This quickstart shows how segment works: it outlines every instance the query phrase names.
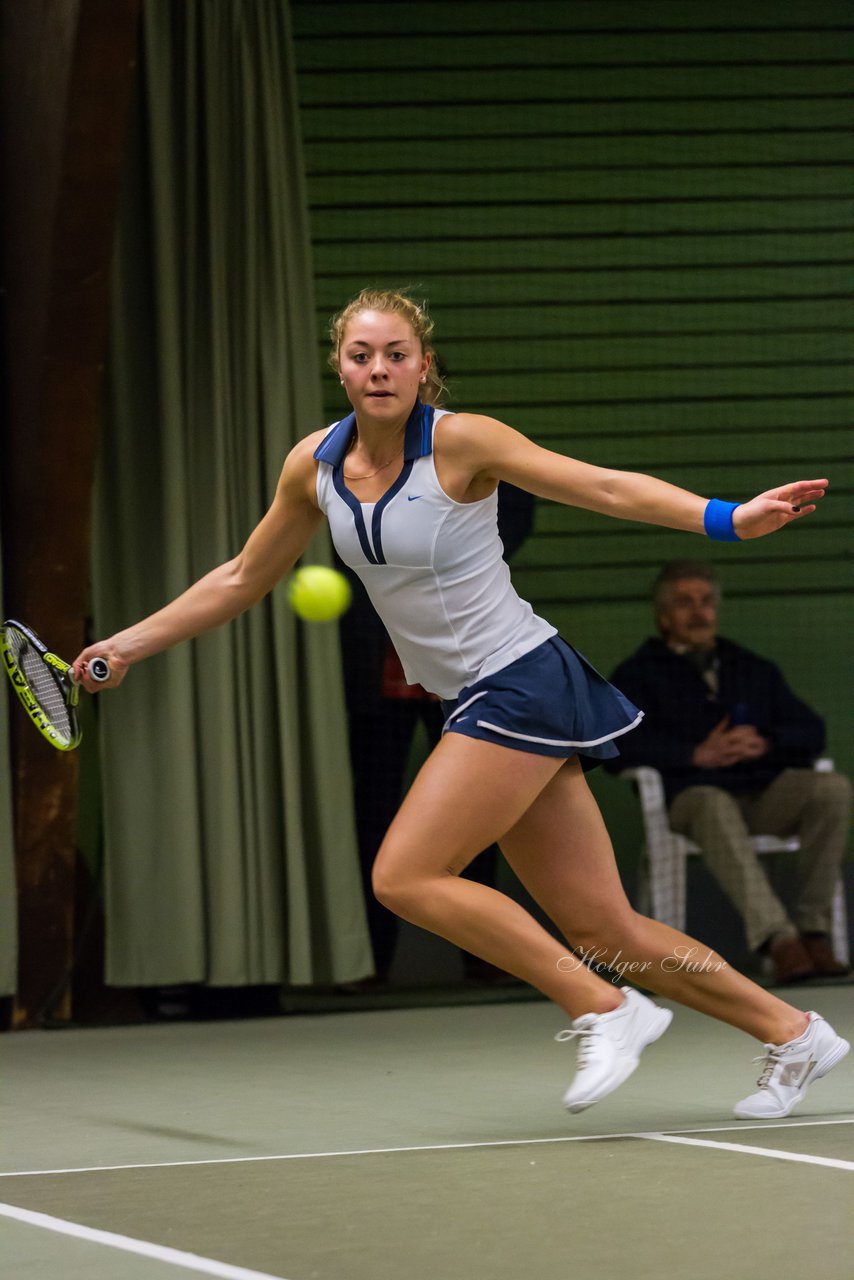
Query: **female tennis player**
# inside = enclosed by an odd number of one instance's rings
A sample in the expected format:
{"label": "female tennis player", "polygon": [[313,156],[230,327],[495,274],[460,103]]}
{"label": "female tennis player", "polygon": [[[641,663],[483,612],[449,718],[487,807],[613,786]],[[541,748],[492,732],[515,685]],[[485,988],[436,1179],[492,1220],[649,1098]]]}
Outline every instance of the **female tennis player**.
{"label": "female tennis player", "polygon": [[[262,598],[297,561],[325,515],[340,557],[359,574],[400,655],[408,680],[441,695],[447,715],[443,737],[417,776],[378,852],[372,881],[377,898],[398,915],[534,985],[566,1012],[572,1027],[557,1038],[577,1041],[576,1074],[563,1103],[577,1112],[604,1098],[633,1072],[643,1049],[663,1035],[673,1015],[636,991],[604,980],[584,962],[584,956],[611,963],[641,986],[742,1029],[765,1044],[758,1090],[735,1107],[737,1117],[783,1117],[850,1048],[818,1014],[801,1012],[739,975],[715,954],[674,929],[635,913],[624,894],[607,832],[583,770],[618,752],[617,739],[637,725],[643,714],[602,677],[514,592],[496,529],[497,485],[503,479],[538,496],[607,515],[734,541],[766,536],[813,512],[828,483],[825,479],[790,482],[738,505],[707,500],[652,477],[587,464],[539,447],[499,420],[437,408],[440,391],[426,310],[404,294],[365,290],[332,322],[332,361],[353,411],[341,421],[300,441],[287,457],[272,505],[241,550],[156,614],[80,652],[74,671],[92,693],[100,688],[86,672],[96,655],[109,660],[114,687],[138,661],[234,618]],[[459,875],[478,852],[497,840],[515,873],[575,950],[570,953],[511,898]]]}

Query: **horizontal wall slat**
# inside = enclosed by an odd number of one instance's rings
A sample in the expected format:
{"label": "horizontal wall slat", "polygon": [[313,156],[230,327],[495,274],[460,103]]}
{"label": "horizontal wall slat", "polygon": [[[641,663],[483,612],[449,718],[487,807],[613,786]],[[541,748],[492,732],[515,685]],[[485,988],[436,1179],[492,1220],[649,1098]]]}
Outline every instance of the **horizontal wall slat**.
{"label": "horizontal wall slat", "polygon": [[721,370],[740,367],[753,368],[764,362],[770,368],[798,364],[851,363],[853,330],[849,328],[836,333],[803,331],[770,335],[765,339],[754,337],[748,350],[743,336],[718,336],[710,352],[706,334],[676,333],[664,338],[641,334],[611,338],[605,333],[583,344],[564,337],[558,339],[541,335],[532,340],[522,340],[518,335],[473,343],[441,343],[441,353],[450,365],[457,365],[467,378],[497,370],[588,372],[663,370],[677,373],[680,368]]}
{"label": "horizontal wall slat", "polygon": [[[581,306],[623,308],[635,305],[660,305],[668,301],[675,306],[712,304],[721,299],[734,300],[778,293],[808,299],[832,296],[851,274],[852,258],[819,264],[796,264],[777,262],[730,271],[692,265],[685,273],[638,269],[618,272],[589,265],[574,272],[566,270],[542,275],[490,273],[459,277],[450,273],[432,278],[424,271],[420,277],[437,311],[444,306],[463,305],[473,310],[498,304],[545,306],[554,303],[564,306]],[[326,310],[337,307],[342,299],[356,293],[366,282],[365,275],[347,274],[335,281],[318,280],[318,304]],[[392,284],[400,281],[378,279],[371,283]]]}
{"label": "horizontal wall slat", "polygon": [[806,364],[786,365],[772,369],[725,367],[682,372],[620,371],[589,373],[555,370],[546,375],[522,370],[478,376],[461,373],[455,380],[456,400],[473,406],[505,403],[527,403],[540,398],[547,377],[549,399],[570,404],[620,400],[630,402],[637,399],[650,400],[727,396],[749,396],[846,392],[854,395],[854,366],[848,361],[828,368]]}
{"label": "horizontal wall slat", "polygon": [[468,247],[474,240],[489,243],[495,238],[562,237],[596,243],[601,237],[634,239],[644,250],[648,239],[663,235],[700,235],[738,238],[741,234],[760,235],[837,226],[854,222],[854,191],[822,196],[814,190],[785,200],[761,195],[716,201],[711,206],[700,200],[619,204],[611,202],[587,203],[556,201],[546,206],[516,203],[475,207],[456,205],[449,217],[444,210],[421,211],[415,225],[396,208],[375,208],[356,223],[353,208],[314,208],[312,215],[315,248],[319,265],[326,266],[328,253],[339,244],[352,265],[353,246],[367,248],[374,243],[411,245],[410,271],[421,265],[420,247],[429,239],[458,244],[461,262],[468,262]]}
{"label": "horizontal wall slat", "polygon": [[[644,578],[634,566],[609,570],[606,576],[597,565],[588,569],[571,564],[561,575],[544,570],[514,570],[514,580],[520,593],[532,601],[556,600],[577,602],[595,600],[604,604],[634,599],[648,599],[649,577]],[[798,594],[817,591],[851,594],[854,590],[854,564],[840,564],[819,558],[801,563],[794,558],[785,563],[785,584],[775,594]],[[752,596],[768,592],[770,583],[767,565],[738,565],[738,585],[730,588],[728,594],[731,599],[736,591]],[[691,540],[686,537],[686,545],[680,558],[691,558]],[[732,573],[731,564],[727,561],[727,573]]]}
{"label": "horizontal wall slat", "polygon": [[[685,556],[686,538],[684,533],[656,530],[656,538],[648,538],[638,547],[638,527],[608,522],[609,537],[595,532],[584,533],[571,526],[555,530],[550,535],[544,532],[541,517],[547,505],[542,503],[536,514],[537,529],[536,558],[526,546],[512,559],[514,573],[529,569],[545,569],[560,570],[575,562],[602,570],[630,564],[637,569],[650,569],[650,578],[663,560],[680,558]],[[808,518],[788,528],[777,538],[719,548],[718,561],[729,565],[736,549],[738,566],[761,563],[772,567],[795,558],[804,563],[816,558],[851,558],[851,550],[840,546],[839,531],[824,511],[820,521]]]}
{"label": "horizontal wall slat", "polygon": [[512,112],[496,111],[494,103],[467,103],[464,113],[457,105],[434,101],[412,106],[407,102],[397,102],[391,114],[386,106],[361,105],[356,113],[344,100],[340,105],[302,104],[304,136],[312,148],[319,142],[349,143],[362,138],[419,142],[434,139],[457,141],[469,137],[506,139],[521,134],[535,138],[564,137],[570,140],[583,135],[612,134],[630,139],[650,135],[667,138],[687,134],[695,136],[744,136],[766,129],[784,133],[826,129],[847,130],[851,128],[852,85],[834,95],[816,85],[812,94],[790,95],[781,90],[767,97],[745,90],[743,97],[717,99],[711,115],[707,98],[692,94],[676,100],[645,100],[641,115],[635,102],[581,101],[516,102]]}
{"label": "horizontal wall slat", "polygon": [[[355,76],[369,78],[378,74],[412,72],[431,77],[448,70],[460,70],[470,76],[474,61],[481,75],[518,68],[559,68],[569,74],[580,71],[621,69],[673,71],[691,67],[726,69],[786,65],[800,66],[817,61],[827,65],[846,62],[844,43],[828,47],[828,32],[808,30],[740,31],[735,41],[732,31],[671,32],[664,42],[659,31],[631,32],[602,31],[593,38],[583,36],[569,25],[533,33],[521,29],[503,35],[490,30],[458,35],[453,39],[437,39],[430,50],[429,66],[425,67],[422,51],[414,41],[409,44],[409,58],[400,63],[400,31],[368,32],[363,35],[329,36],[321,41],[306,42],[302,50],[300,70],[304,78],[324,74]],[[854,35],[854,24],[850,23],[840,34]]]}
{"label": "horizontal wall slat", "polygon": [[409,175],[404,180],[385,175],[367,183],[363,177],[313,178],[309,187],[311,208],[346,206],[353,208],[393,207],[410,213],[417,226],[428,208],[446,209],[468,204],[513,203],[518,207],[542,201],[560,201],[565,208],[600,201],[625,205],[652,200],[675,205],[683,201],[724,203],[737,199],[784,199],[837,197],[848,202],[852,197],[853,166],[847,163],[836,167],[822,165],[795,167],[780,166],[714,173],[707,168],[586,172],[582,175],[571,169],[530,174],[521,189],[518,175],[496,173],[479,175],[477,184],[464,175],[445,176],[441,184],[429,173]]}
{"label": "horizontal wall slat", "polygon": [[[749,7],[734,0],[717,0],[713,6],[663,0],[580,0],[543,0],[522,10],[517,0],[494,0],[488,5],[467,0],[427,1],[406,7],[406,32],[415,40],[422,36],[449,38],[465,33],[536,31],[550,33],[568,28],[590,39],[620,31],[636,33],[655,32],[660,38],[684,31],[737,34],[739,39],[751,32],[839,33],[851,28],[851,9],[846,0],[785,0],[751,0]],[[400,0],[383,0],[379,3],[356,3],[352,0],[291,0],[297,32],[307,48],[313,36],[325,42],[340,33],[369,39],[387,32],[390,26],[399,31]]]}
{"label": "horizontal wall slat", "polygon": [[[626,269],[634,266],[648,271],[658,268],[685,270],[699,265],[721,270],[752,264],[758,257],[778,264],[807,257],[813,262],[850,260],[854,254],[854,218],[850,225],[819,231],[804,228],[785,235],[769,232],[757,237],[733,235],[719,236],[661,236],[639,246],[634,237],[624,236],[598,242],[594,248],[587,242],[538,236],[508,240],[492,238],[462,245],[452,240],[419,244],[417,240],[397,245],[362,245],[359,257],[364,270],[389,277],[398,261],[403,269],[416,253],[422,275],[470,275],[494,269],[539,272],[567,269]],[[323,269],[317,272],[318,278],[339,280],[351,270],[352,244],[328,247],[323,254]]]}
{"label": "horizontal wall slat", "polygon": [[538,68],[534,78],[530,69],[505,69],[473,76],[470,68],[412,73],[382,66],[373,74],[343,70],[301,77],[300,92],[305,106],[328,105],[343,96],[355,106],[401,100],[413,103],[444,102],[464,104],[492,99],[506,104],[567,98],[623,99],[640,105],[648,98],[706,97],[709,101],[730,95],[787,93],[851,94],[852,61],[844,58],[839,65],[829,54],[814,64],[705,66],[574,68],[570,71],[550,67]]}
{"label": "horizontal wall slat", "polygon": [[736,436],[754,427],[786,425],[808,432],[815,421],[831,425],[851,423],[852,398],[850,393],[821,397],[769,395],[763,399],[712,400],[645,402],[630,405],[606,404],[578,406],[531,404],[508,407],[507,420],[513,426],[559,450],[561,441],[567,441],[566,452],[573,452],[578,440],[644,435],[668,437],[671,433],[683,433],[689,427],[696,432],[713,431]]}
{"label": "horizontal wall slat", "polygon": [[[633,471],[644,471],[670,478],[675,468],[700,474],[702,468],[719,465],[722,459],[732,455],[733,440],[714,431],[706,434],[686,433],[640,440],[625,436],[617,440],[600,441],[591,437],[572,448],[570,455],[595,464]],[[845,460],[846,470],[850,465],[852,440],[846,437],[844,426],[835,430],[819,429],[805,434],[802,430],[776,431],[769,433],[742,431],[738,437],[738,468],[751,461],[776,470],[781,466],[815,467],[817,456],[828,473],[837,469],[839,457]]]}
{"label": "horizontal wall slat", "polygon": [[[825,326],[830,319],[848,330],[854,322],[854,298],[844,286],[816,299],[795,291],[784,292],[777,286],[765,290],[764,294],[738,299],[707,299],[701,304],[679,300],[662,303],[651,302],[635,308],[616,309],[600,302],[581,309],[563,301],[535,310],[515,306],[511,300],[478,310],[476,322],[461,309],[448,308],[442,311],[439,342],[480,342],[498,337],[533,334],[558,335],[571,342],[597,341],[601,335],[671,334],[678,332],[702,335],[713,340],[725,333],[770,335],[778,329],[790,330],[801,325]],[[342,289],[341,295],[318,312],[318,331],[325,340],[328,319],[347,295]],[[396,283],[414,285],[419,278],[414,273],[398,275]]]}
{"label": "horizontal wall slat", "polygon": [[[501,147],[484,147],[482,138],[421,141],[415,146],[411,140],[383,142],[383,163],[394,174],[428,173],[435,179],[450,173],[485,173],[491,171],[534,172],[558,168],[561,172],[594,171],[610,167],[623,174],[635,166],[692,169],[699,166],[717,171],[752,165],[761,170],[775,164],[819,166],[854,161],[854,132],[826,132],[818,130],[774,135],[762,134],[737,136],[669,137],[662,155],[662,137],[535,138],[501,139]],[[343,167],[340,141],[313,145],[310,178],[374,175],[376,167],[376,140],[349,141]]]}

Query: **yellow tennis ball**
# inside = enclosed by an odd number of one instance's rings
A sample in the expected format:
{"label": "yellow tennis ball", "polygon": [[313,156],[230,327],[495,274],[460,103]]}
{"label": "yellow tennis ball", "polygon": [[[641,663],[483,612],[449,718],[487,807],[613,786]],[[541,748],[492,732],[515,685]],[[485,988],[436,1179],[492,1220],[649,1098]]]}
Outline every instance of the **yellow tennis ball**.
{"label": "yellow tennis ball", "polygon": [[288,597],[291,606],[300,617],[307,621],[317,622],[333,620],[341,615],[351,604],[351,587],[344,575],[334,569],[323,566],[303,566],[295,572],[289,584]]}

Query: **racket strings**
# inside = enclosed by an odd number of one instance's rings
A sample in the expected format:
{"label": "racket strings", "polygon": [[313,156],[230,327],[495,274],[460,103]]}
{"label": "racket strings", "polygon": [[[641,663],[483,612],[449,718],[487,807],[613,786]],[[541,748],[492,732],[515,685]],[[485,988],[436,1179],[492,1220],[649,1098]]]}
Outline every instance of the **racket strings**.
{"label": "racket strings", "polygon": [[68,706],[56,677],[43,661],[41,657],[19,633],[12,633],[11,639],[16,661],[26,680],[32,695],[38,703],[43,713],[56,730],[69,742],[74,735],[74,730]]}

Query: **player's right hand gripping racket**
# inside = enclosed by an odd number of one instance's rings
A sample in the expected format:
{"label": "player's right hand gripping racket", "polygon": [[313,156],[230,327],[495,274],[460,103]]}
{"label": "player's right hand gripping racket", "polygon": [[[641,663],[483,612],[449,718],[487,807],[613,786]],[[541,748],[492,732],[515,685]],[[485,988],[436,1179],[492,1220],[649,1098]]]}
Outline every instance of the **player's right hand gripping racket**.
{"label": "player's right hand gripping racket", "polygon": [[[73,678],[72,666],[48,650],[33,631],[18,621],[9,619],[0,626],[0,648],[5,669],[22,703],[35,726],[54,747],[64,752],[79,746],[82,736],[77,715],[80,686]],[[110,678],[109,664],[104,658],[95,658],[88,664],[88,672],[92,679],[102,683]]]}

